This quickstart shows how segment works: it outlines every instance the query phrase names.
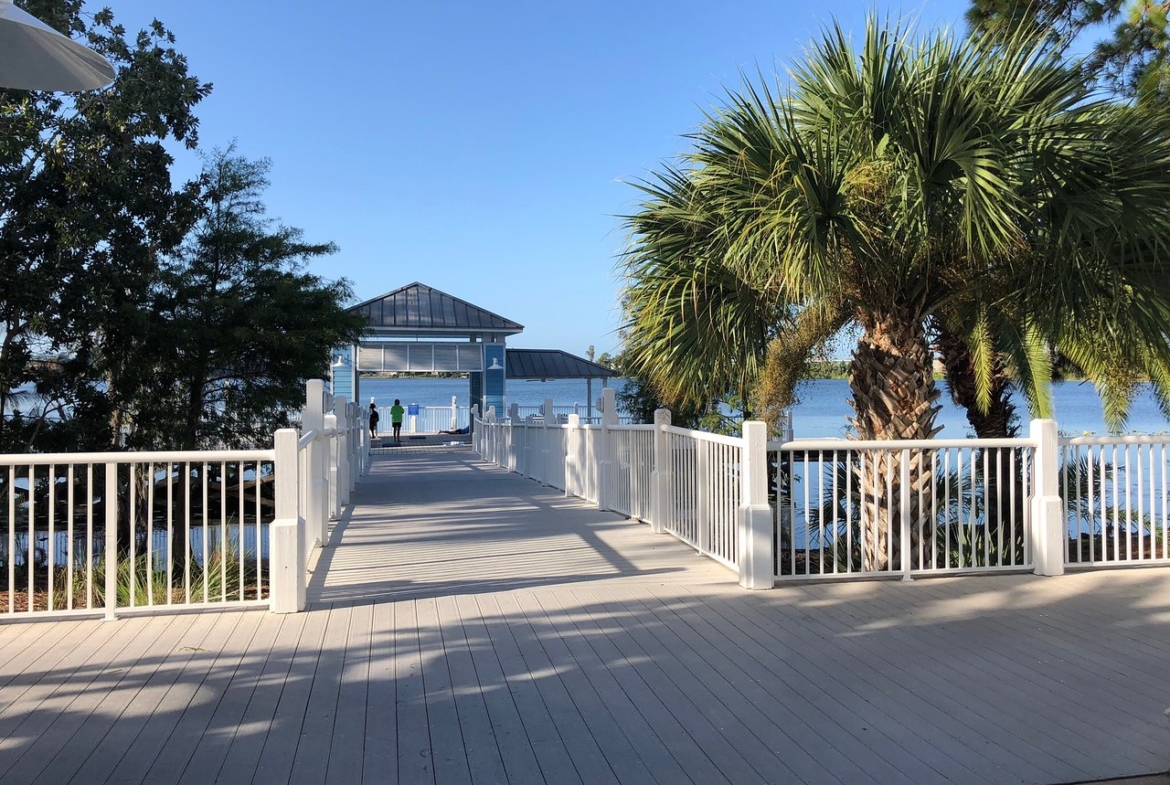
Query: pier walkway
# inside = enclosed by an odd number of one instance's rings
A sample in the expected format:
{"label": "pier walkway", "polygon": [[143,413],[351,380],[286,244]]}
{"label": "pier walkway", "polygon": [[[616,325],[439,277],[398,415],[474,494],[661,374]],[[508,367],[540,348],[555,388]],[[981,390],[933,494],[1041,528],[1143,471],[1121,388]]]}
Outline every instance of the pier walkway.
{"label": "pier walkway", "polygon": [[467,447],[394,449],[378,457],[311,573],[308,612],[290,615],[245,611],[0,625],[0,785],[131,783],[495,783],[712,785],[718,783],[962,784],[1062,783],[1167,770],[1170,736],[1163,712],[1170,704],[1170,569],[1085,573],[1058,579],[1011,576],[788,586],[759,593],[740,589],[731,573],[673,539],[478,461]]}

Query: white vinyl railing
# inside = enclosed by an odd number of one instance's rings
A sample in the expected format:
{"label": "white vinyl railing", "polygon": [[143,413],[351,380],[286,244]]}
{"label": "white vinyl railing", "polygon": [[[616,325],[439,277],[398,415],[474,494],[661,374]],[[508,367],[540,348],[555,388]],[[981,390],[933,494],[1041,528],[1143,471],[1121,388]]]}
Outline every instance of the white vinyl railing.
{"label": "white vinyl railing", "polygon": [[304,609],[305,568],[311,544],[328,542],[328,520],[339,516],[358,475],[368,470],[368,440],[363,410],[342,400],[327,401],[321,381],[310,381],[303,421],[309,425],[303,438],[293,429],[277,431],[272,450],[90,453],[0,456],[0,618],[101,614],[109,618],[133,611],[262,605],[284,612]]}
{"label": "white vinyl railing", "polygon": [[539,423],[500,422],[493,411],[475,421],[473,445],[483,458],[606,508],[649,523],[652,531],[669,533],[739,573],[741,586],[764,589],[778,581],[880,577],[917,577],[975,572],[1031,571],[1041,575],[1061,575],[1066,567],[1170,564],[1170,435],[1058,439],[1055,421],[1035,420],[1026,439],[865,442],[833,440],[765,441],[766,425],[745,421],[741,438],[673,428],[667,410],[657,412],[655,425],[621,426],[615,419],[609,392],[600,426],[582,425],[575,415],[564,426],[543,415]]}
{"label": "white vinyl railing", "polygon": [[[453,397],[450,406],[420,406],[416,404],[405,404],[406,413],[403,419],[403,432],[411,434],[422,433],[436,433],[444,431],[467,428],[470,422],[470,409],[465,406],[459,406]],[[380,409],[379,436],[391,433],[392,425],[389,413],[391,402],[374,400],[375,405]],[[410,413],[417,410],[415,414]]]}
{"label": "white vinyl railing", "polygon": [[1033,466],[1031,442],[1018,440],[939,440],[884,443],[825,440],[769,444],[771,480],[770,495],[776,512],[778,578],[842,577],[894,572],[905,576],[955,572],[1033,568],[1028,528]]}
{"label": "white vinyl railing", "polygon": [[275,453],[271,450],[248,451],[110,453],[0,456],[0,482],[2,486],[0,560],[3,588],[0,592],[0,614],[38,615],[100,612],[111,618],[118,610],[157,606],[187,606],[220,603],[248,604],[266,601],[269,596],[268,529],[273,517],[272,498]]}
{"label": "white vinyl railing", "polygon": [[1168,474],[1170,436],[1141,435],[1120,437],[1081,437],[1060,439],[1060,493],[1065,502],[1068,544],[1065,554],[1067,566],[1096,566],[1130,564],[1168,563],[1167,543],[1170,532],[1170,486]]}
{"label": "white vinyl railing", "polygon": [[669,475],[672,481],[672,502],[665,507],[662,525],[664,530],[695,547],[698,551],[734,569],[737,565],[737,518],[740,501],[739,474],[743,467],[743,445],[741,439],[666,426],[665,431],[668,445]]}

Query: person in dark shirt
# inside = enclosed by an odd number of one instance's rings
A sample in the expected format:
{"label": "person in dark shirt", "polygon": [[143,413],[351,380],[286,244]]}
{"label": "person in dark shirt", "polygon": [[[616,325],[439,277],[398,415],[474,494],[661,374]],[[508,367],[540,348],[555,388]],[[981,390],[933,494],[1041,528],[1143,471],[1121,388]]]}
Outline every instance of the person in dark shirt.
{"label": "person in dark shirt", "polygon": [[374,402],[369,403],[369,427],[371,439],[377,439],[377,428],[380,418]]}

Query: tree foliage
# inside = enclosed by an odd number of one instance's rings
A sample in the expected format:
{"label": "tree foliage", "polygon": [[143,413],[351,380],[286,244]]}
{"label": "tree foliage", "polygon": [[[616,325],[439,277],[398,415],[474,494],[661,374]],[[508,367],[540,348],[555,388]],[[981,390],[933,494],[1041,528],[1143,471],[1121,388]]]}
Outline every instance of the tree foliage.
{"label": "tree foliage", "polygon": [[303,380],[327,371],[330,347],[355,336],[360,328],[341,306],[350,294],[346,282],[330,283],[305,271],[307,260],[336,250],[330,243],[306,243],[300,231],[269,221],[261,199],[269,163],[246,161],[229,152],[212,154],[202,178],[173,186],[171,146],[198,147],[196,107],[212,88],[191,75],[171,33],[159,21],[131,36],[107,8],[88,18],[80,0],[25,0],[26,10],[106,55],[116,67],[116,80],[109,88],[77,95],[0,89],[0,415],[0,452],[102,450],[121,445],[140,448],[194,447],[251,442],[284,422],[284,411],[299,402]]}
{"label": "tree foliage", "polygon": [[[1164,365],[1167,292],[1159,265],[1170,230],[1166,209],[1170,164],[1162,125],[1144,113],[1096,99],[1055,50],[1021,36],[1000,45],[884,28],[873,19],[857,48],[839,28],[830,29],[793,72],[790,90],[747,84],[698,128],[686,170],[668,169],[658,190],[630,223],[633,240],[626,262],[633,292],[648,284],[654,292],[716,274],[736,280],[776,316],[764,322],[773,332],[774,401],[790,391],[794,368],[847,323],[860,329],[851,369],[856,434],[863,438],[927,438],[934,432],[933,338],[944,332],[961,347],[971,368],[972,406],[987,406],[994,393],[993,379],[1004,357],[1038,409],[1048,406],[1045,343],[1079,345],[1092,358],[1115,406],[1106,413],[1117,421],[1128,399],[1123,384],[1108,384],[1109,372]],[[689,324],[644,324],[643,307],[630,327],[632,345],[659,347],[644,363],[662,377],[676,374],[706,386],[703,376],[691,373],[692,347],[738,334],[716,307],[688,312]],[[759,363],[758,348],[738,354],[741,364]],[[723,294],[718,306],[737,300]]]}
{"label": "tree foliage", "polygon": [[1170,110],[1170,29],[1167,4],[1150,0],[973,0],[965,16],[973,29],[997,39],[1010,39],[1021,34],[1046,41],[1058,47],[1066,47],[1079,39],[1100,35],[1083,63],[1083,72],[1091,82],[1098,83],[1122,97],[1137,100],[1141,105]]}
{"label": "tree foliage", "polygon": [[269,160],[249,161],[228,150],[214,152],[206,158],[198,222],[182,246],[167,259],[154,286],[151,306],[144,316],[150,328],[133,353],[138,374],[134,388],[142,392],[133,410],[135,440],[154,446],[188,448],[255,443],[269,438],[273,428],[288,425],[287,413],[303,401],[303,380],[326,373],[332,347],[355,340],[365,325],[361,317],[347,313],[344,306],[351,293],[346,281],[328,282],[304,270],[308,260],[336,252],[334,244],[305,242],[302,230],[280,225],[268,218],[261,197],[268,184]]}
{"label": "tree foliage", "polygon": [[[129,371],[122,359],[161,255],[177,246],[195,219],[195,187],[172,188],[167,140],[194,148],[198,122],[193,109],[212,89],[188,73],[185,58],[173,48],[174,38],[159,22],[130,38],[106,8],[87,21],[78,0],[27,0],[24,8],[61,30],[83,36],[91,47],[106,55],[117,68],[117,78],[109,89],[74,95],[0,89],[0,403],[0,411],[9,412],[24,401],[12,402],[15,391],[33,392],[50,404],[7,423],[0,420],[0,449],[109,447],[117,430],[116,411]],[[69,412],[67,427],[60,423],[63,412]]]}

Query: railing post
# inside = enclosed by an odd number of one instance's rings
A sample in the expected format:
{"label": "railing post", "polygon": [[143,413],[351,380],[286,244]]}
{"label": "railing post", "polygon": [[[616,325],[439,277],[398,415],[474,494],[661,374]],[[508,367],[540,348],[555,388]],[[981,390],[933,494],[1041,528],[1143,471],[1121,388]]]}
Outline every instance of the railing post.
{"label": "railing post", "polygon": [[652,533],[660,534],[666,531],[668,516],[672,505],[671,484],[669,435],[665,429],[671,425],[671,412],[667,409],[657,409],[654,413],[654,426],[653,456],[654,464],[651,476],[651,512],[650,529]]}
{"label": "railing post", "polygon": [[1058,461],[1058,436],[1057,423],[1053,420],[1031,420],[1030,437],[1035,444],[1033,462],[1034,479],[1031,503],[1031,524],[1030,528],[1035,575],[1058,576],[1064,573],[1066,539],[1062,500],[1059,494]]}
{"label": "railing post", "polygon": [[359,441],[358,442],[359,469],[361,476],[367,476],[370,466],[370,444],[369,421],[369,410],[360,406],[357,407],[358,415],[358,420],[357,424]]}
{"label": "railing post", "polygon": [[337,417],[337,512],[338,518],[350,500],[350,492],[353,488],[353,451],[351,447],[353,440],[353,405],[343,398],[333,412]]}
{"label": "railing post", "polygon": [[451,402],[451,412],[449,429],[453,430],[457,429],[458,417],[457,397],[452,395]]}
{"label": "railing post", "polygon": [[[104,501],[105,513],[105,620],[112,620],[116,619],[118,561],[117,557],[118,501],[117,477],[119,463],[111,462],[106,464]],[[203,483],[207,482],[206,473],[203,474]],[[30,543],[29,552],[34,550]],[[30,595],[29,602],[31,607],[32,598]]]}
{"label": "railing post", "polygon": [[517,403],[511,403],[508,408],[508,417],[513,424],[517,423],[519,419],[519,414],[518,410],[519,406]]}
{"label": "railing post", "polygon": [[616,487],[616,466],[614,452],[609,429],[617,424],[615,389],[606,387],[603,391],[602,400],[602,427],[599,434],[600,438],[597,451],[598,459],[598,510],[609,510]]}
{"label": "railing post", "polygon": [[[340,518],[341,500],[341,488],[342,478],[340,441],[337,429],[337,417],[333,412],[324,416],[324,430],[328,434],[326,443],[327,447],[328,463],[327,471],[328,481],[328,519],[333,520]],[[322,544],[328,540],[327,528],[322,530]]]}
{"label": "railing post", "polygon": [[357,405],[351,402],[346,407],[347,418],[346,416],[347,426],[345,439],[346,473],[347,483],[344,487],[346,492],[344,498],[344,504],[349,504],[353,493],[356,489],[356,481],[359,472],[356,457],[357,432],[356,428],[358,420]]}
{"label": "railing post", "polygon": [[568,415],[568,427],[565,440],[566,452],[564,466],[564,482],[565,496],[580,496],[579,490],[580,482],[580,460],[579,456],[581,436],[580,425],[580,416],[576,413]]}
{"label": "railing post", "polygon": [[366,428],[362,418],[362,408],[354,400],[350,406],[350,494],[358,488],[358,479],[365,473],[362,469],[362,436],[366,433]]}
{"label": "railing post", "polygon": [[341,397],[337,408],[333,409],[333,413],[337,414],[337,437],[340,441],[337,450],[337,515],[344,509],[346,504],[350,504],[350,492],[357,487],[353,479],[353,450],[351,446],[353,441],[353,404]]}
{"label": "railing post", "polygon": [[275,517],[270,529],[270,559],[269,574],[270,610],[275,613],[291,613],[303,610],[306,604],[305,557],[306,545],[305,522],[298,512],[299,480],[297,447],[298,435],[294,429],[281,429],[276,432],[274,440],[275,452]]}
{"label": "railing post", "polygon": [[906,449],[900,451],[900,491],[899,495],[900,517],[900,566],[903,582],[912,580],[911,571],[912,567],[911,514],[910,508],[911,500],[910,451]]}
{"label": "railing post", "polygon": [[546,398],[542,406],[543,418],[543,427],[541,431],[541,459],[540,480],[542,484],[550,487],[554,484],[550,481],[551,475],[552,454],[551,443],[552,433],[550,429],[555,425],[555,417],[552,398]]}
{"label": "railing post", "polygon": [[768,502],[767,457],[767,424],[760,421],[744,421],[743,426],[743,464],[741,468],[741,503],[738,516],[738,562],[741,586],[750,589],[771,589],[775,584],[774,527],[772,511]]}
{"label": "railing post", "polygon": [[477,420],[479,417],[479,404],[473,404],[469,410],[469,431],[472,437],[471,442],[474,451],[482,457],[484,457],[481,449],[483,445],[481,437],[481,428],[477,426]]}
{"label": "railing post", "polygon": [[303,432],[316,431],[318,438],[308,445],[306,489],[307,509],[304,511],[308,529],[312,534],[317,545],[323,544],[326,540],[328,528],[328,484],[326,452],[328,443],[324,436],[324,380],[313,379],[308,381],[306,387],[306,405],[302,417]]}
{"label": "railing post", "polygon": [[699,550],[705,554],[709,554],[711,550],[710,501],[710,466],[709,455],[712,447],[709,442],[691,439],[691,444],[695,452],[695,472],[694,476],[695,504],[694,516],[696,531],[696,538]]}

